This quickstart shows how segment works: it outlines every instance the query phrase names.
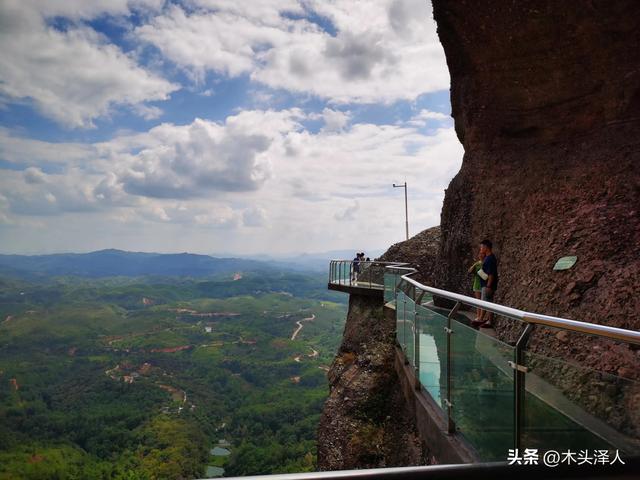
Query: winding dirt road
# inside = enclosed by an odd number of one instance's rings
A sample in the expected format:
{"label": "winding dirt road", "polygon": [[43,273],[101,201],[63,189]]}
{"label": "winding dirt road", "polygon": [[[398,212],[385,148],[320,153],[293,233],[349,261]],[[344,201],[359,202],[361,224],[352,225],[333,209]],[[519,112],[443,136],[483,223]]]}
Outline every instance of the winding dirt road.
{"label": "winding dirt road", "polygon": [[296,322],[298,326],[291,336],[291,340],[295,340],[296,337],[303,327],[303,322],[309,321],[313,321],[315,318],[315,314],[312,314],[311,317],[308,317]]}

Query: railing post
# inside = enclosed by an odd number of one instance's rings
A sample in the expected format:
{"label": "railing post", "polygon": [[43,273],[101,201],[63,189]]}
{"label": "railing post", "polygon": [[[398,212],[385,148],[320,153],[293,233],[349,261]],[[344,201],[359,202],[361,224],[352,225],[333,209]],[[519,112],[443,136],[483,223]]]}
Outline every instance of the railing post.
{"label": "railing post", "polygon": [[535,326],[531,323],[527,323],[515,346],[515,362],[509,362],[514,370],[514,449],[522,450],[522,439],[524,427],[524,404],[526,392],[525,387],[526,378],[525,375],[528,369],[524,364],[524,349],[530,337],[531,332]]}
{"label": "railing post", "polygon": [[445,329],[447,335],[447,394],[446,399],[447,413],[448,433],[451,434],[455,433],[455,424],[452,417],[452,410],[453,406],[452,401],[452,377],[451,336],[453,333],[451,326],[452,317],[456,314],[460,306],[460,302],[456,302],[453,308],[447,317],[447,326]]}
{"label": "railing post", "polygon": [[347,263],[343,261],[342,263],[343,267],[342,269],[345,275],[344,282],[345,285],[348,284],[350,285],[351,281],[351,275],[352,275],[351,271],[352,265]]}
{"label": "railing post", "polygon": [[403,343],[402,347],[404,355],[404,361],[405,365],[409,363],[406,352],[406,300],[407,296],[405,293],[403,296],[403,317],[402,315],[403,321]]}
{"label": "railing post", "polygon": [[418,307],[420,304],[425,292],[421,290],[417,297],[415,298],[414,309],[414,326],[415,330],[414,335],[414,358],[415,380],[415,389],[420,391],[421,387],[420,376],[420,329],[418,311]]}

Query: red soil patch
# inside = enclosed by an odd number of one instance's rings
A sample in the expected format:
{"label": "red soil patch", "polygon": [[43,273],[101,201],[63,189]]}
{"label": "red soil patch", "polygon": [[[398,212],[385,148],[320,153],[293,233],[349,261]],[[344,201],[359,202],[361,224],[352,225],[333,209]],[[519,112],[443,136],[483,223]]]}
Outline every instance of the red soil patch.
{"label": "red soil patch", "polygon": [[272,348],[280,349],[284,348],[287,346],[287,342],[285,340],[281,339],[275,339],[270,342]]}
{"label": "red soil patch", "polygon": [[191,345],[182,345],[184,346],[173,347],[161,348],[151,349],[150,351],[153,353],[174,353],[180,351],[187,350],[193,348],[193,346]]}

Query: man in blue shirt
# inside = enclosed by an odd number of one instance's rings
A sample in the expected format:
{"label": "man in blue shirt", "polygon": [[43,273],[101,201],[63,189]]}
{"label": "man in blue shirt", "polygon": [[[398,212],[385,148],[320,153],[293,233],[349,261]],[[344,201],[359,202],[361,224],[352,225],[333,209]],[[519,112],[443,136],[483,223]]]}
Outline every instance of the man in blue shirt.
{"label": "man in blue shirt", "polygon": [[355,258],[353,259],[352,264],[353,268],[352,273],[352,282],[356,283],[358,279],[358,275],[360,271],[361,254],[357,253]]}
{"label": "man in blue shirt", "polygon": [[[481,282],[481,299],[487,301],[492,301],[495,292],[498,286],[498,269],[497,260],[492,251],[492,242],[486,238],[480,245],[480,252],[486,254],[482,265],[482,269],[478,272]],[[486,311],[483,312],[482,322],[479,326],[483,328],[492,328],[492,323],[493,313]]]}

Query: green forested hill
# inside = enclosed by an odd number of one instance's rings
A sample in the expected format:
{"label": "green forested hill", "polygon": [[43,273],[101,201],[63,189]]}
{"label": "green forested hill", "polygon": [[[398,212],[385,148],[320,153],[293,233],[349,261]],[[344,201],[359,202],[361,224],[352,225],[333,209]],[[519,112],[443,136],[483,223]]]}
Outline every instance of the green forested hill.
{"label": "green forested hill", "polygon": [[93,278],[120,276],[158,275],[200,277],[241,270],[262,271],[274,271],[270,264],[247,259],[210,257],[212,256],[186,253],[168,254],[136,252],[108,249],[86,253],[73,253],[38,255],[0,255],[0,269],[13,275],[31,278],[65,275]]}
{"label": "green forested hill", "polygon": [[[33,281],[0,277],[0,479],[51,479],[72,478],[165,479],[204,477],[207,466],[222,466],[228,474],[238,475],[312,470],[315,462],[315,429],[327,390],[325,374],[341,336],[345,309],[339,298],[327,292],[325,276],[274,272],[247,274],[234,281],[230,276],[204,279],[157,277],[89,279],[62,277]],[[210,451],[221,439],[229,443],[230,456],[210,456]],[[303,326],[295,339],[290,339],[300,320]]]}

